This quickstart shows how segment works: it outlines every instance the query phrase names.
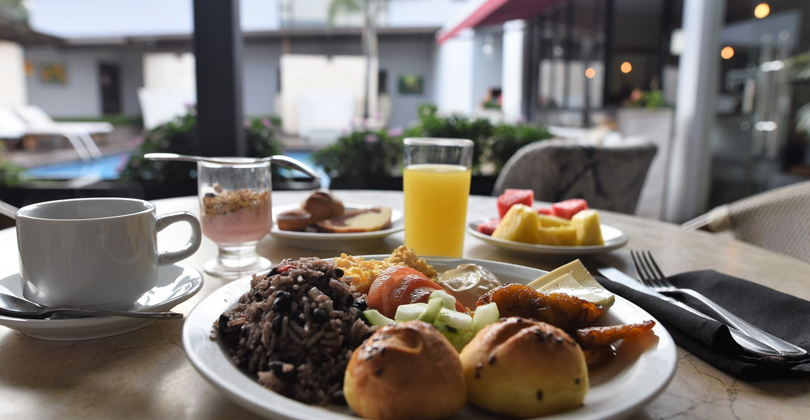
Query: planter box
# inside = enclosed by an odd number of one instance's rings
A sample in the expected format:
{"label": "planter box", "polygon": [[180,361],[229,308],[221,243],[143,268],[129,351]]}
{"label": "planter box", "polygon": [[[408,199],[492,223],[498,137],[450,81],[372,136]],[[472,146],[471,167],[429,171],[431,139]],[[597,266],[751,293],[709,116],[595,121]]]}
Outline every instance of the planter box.
{"label": "planter box", "polygon": [[[402,191],[403,187],[403,177],[380,177],[368,179],[363,179],[339,177],[332,177],[330,184],[330,189],[336,190],[357,189]],[[497,176],[482,176],[474,175],[471,180],[470,194],[475,195],[482,195],[489,196],[492,195]]]}

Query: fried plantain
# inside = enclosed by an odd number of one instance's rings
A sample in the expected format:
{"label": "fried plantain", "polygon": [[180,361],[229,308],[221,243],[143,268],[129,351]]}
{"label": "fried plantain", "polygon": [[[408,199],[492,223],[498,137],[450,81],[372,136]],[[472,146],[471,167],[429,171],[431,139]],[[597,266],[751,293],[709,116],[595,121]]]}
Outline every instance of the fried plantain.
{"label": "fried plantain", "polygon": [[583,352],[585,356],[585,360],[589,371],[604,365],[611,361],[616,355],[614,348],[608,345],[609,346],[604,346],[592,348],[583,348]]}
{"label": "fried plantain", "polygon": [[619,340],[647,333],[654,327],[655,321],[649,320],[641,323],[621,325],[597,327],[593,327],[577,330],[574,335],[574,339],[585,349],[592,349],[607,346]]}
{"label": "fried plantain", "polygon": [[603,312],[602,306],[562,293],[541,293],[529,286],[520,284],[507,284],[493,289],[481,296],[477,302],[477,307],[493,302],[497,305],[501,317],[522,317],[545,322],[569,332],[594,325]]}

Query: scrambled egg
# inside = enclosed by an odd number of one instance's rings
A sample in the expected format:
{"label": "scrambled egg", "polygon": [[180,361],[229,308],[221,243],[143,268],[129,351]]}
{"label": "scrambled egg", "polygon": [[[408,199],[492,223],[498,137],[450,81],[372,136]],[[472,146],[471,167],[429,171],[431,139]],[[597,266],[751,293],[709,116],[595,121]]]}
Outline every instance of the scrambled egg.
{"label": "scrambled egg", "polygon": [[344,276],[352,278],[352,283],[360,293],[368,293],[371,285],[380,273],[387,268],[394,265],[402,265],[410,267],[424,274],[435,281],[438,276],[436,270],[423,259],[418,257],[414,251],[406,246],[402,245],[395,250],[389,257],[383,260],[366,260],[362,257],[355,257],[342,253],[340,257],[335,258],[336,265],[344,271]]}

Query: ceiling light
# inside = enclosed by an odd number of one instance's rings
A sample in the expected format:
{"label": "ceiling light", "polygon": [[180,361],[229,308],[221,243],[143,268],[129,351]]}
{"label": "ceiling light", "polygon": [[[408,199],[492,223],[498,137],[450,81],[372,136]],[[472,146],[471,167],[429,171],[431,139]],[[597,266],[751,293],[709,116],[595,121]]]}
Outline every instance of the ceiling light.
{"label": "ceiling light", "polygon": [[770,6],[766,3],[761,3],[756,6],[754,12],[755,17],[761,19],[769,15],[770,11]]}
{"label": "ceiling light", "polygon": [[628,62],[623,62],[620,67],[620,70],[624,73],[626,74],[631,72],[632,70],[632,65]]}
{"label": "ceiling light", "polygon": [[735,53],[734,49],[730,46],[725,46],[721,51],[721,56],[722,58],[727,60],[733,57]]}

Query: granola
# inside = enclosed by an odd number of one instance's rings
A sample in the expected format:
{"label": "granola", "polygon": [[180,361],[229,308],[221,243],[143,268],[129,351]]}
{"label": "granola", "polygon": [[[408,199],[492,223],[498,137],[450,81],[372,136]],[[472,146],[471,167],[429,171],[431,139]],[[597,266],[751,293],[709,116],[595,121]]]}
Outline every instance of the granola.
{"label": "granola", "polygon": [[215,184],[214,189],[218,194],[208,193],[203,197],[203,206],[202,211],[205,216],[212,216],[229,214],[243,209],[259,205],[265,202],[269,203],[270,199],[270,192],[266,190],[262,191],[256,191],[247,189],[233,190],[225,190],[219,184]]}

